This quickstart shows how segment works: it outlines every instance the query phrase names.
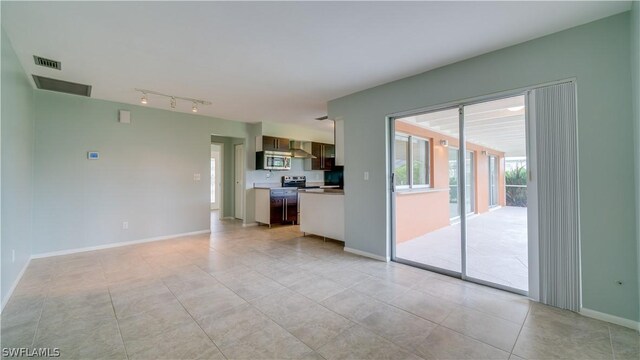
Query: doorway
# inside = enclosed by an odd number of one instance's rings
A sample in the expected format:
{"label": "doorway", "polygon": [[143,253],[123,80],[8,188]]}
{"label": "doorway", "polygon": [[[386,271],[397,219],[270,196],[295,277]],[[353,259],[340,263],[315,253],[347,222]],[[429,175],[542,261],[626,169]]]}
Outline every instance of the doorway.
{"label": "doorway", "polygon": [[224,167],[222,163],[224,147],[223,144],[218,144],[212,143],[211,148],[211,167],[210,165],[211,172],[210,205],[211,203],[210,209],[219,211],[220,215],[222,218],[222,214],[219,210],[223,208],[223,201],[222,192],[224,175],[223,172]]}
{"label": "doorway", "polygon": [[[395,143],[390,149],[393,168],[392,203],[392,260],[525,295],[529,287],[527,207],[527,124],[524,94],[514,96],[469,104],[461,104],[437,110],[391,118],[391,138]],[[423,138],[430,148],[427,152],[432,159],[426,163],[411,162],[418,156],[422,156],[421,151],[407,145],[406,136]],[[412,173],[420,172],[431,174],[431,181],[425,186],[411,186],[397,181],[405,178],[404,172]],[[511,183],[518,186],[507,187]]]}
{"label": "doorway", "polygon": [[236,144],[234,147],[234,153],[235,157],[234,166],[234,192],[235,196],[234,203],[234,217],[237,219],[243,219],[244,209],[244,146],[241,144]]}

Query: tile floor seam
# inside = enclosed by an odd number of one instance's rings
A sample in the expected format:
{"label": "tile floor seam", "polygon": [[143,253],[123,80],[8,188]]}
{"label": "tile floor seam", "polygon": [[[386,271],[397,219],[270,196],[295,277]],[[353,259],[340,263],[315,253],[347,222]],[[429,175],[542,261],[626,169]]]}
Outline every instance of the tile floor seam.
{"label": "tile floor seam", "polygon": [[[510,320],[496,315],[479,309],[462,304],[456,307],[462,307],[473,311],[478,312],[486,316],[492,317],[501,320],[505,321],[518,326],[522,326],[524,323],[524,319],[521,323]],[[527,312],[528,314],[528,309]]]}
{"label": "tile floor seam", "polygon": [[111,290],[107,285],[107,290],[109,294],[110,300],[110,301],[116,322],[117,327],[118,331],[125,353],[126,358],[129,359],[128,351],[121,331],[119,321],[117,315],[116,316],[115,306],[113,303],[113,299],[112,297]]}
{"label": "tile floor seam", "polygon": [[613,360],[616,360],[616,356],[615,351],[613,344],[613,337],[612,333],[611,328],[608,324],[607,327],[609,335],[609,340],[611,348]]}
{"label": "tile floor seam", "polygon": [[[386,304],[397,309],[405,312],[430,322],[436,325],[440,325],[449,316],[453,310],[449,311],[449,312],[445,318],[445,319],[440,322],[437,322],[433,320],[427,318],[421,315],[415,313],[409,310],[402,308],[397,305],[391,303],[385,302],[384,303]],[[394,300],[396,299],[395,297]]]}
{"label": "tile floor seam", "polygon": [[[315,353],[319,355],[323,358],[325,358],[319,354],[319,353],[304,341],[293,334],[276,320],[272,318],[256,306],[251,303],[252,302],[247,302],[252,308],[259,312],[270,320],[285,331],[310,349]],[[326,343],[322,345],[317,348],[319,349],[323,346],[327,344]],[[267,296],[263,296],[262,298],[266,297]],[[255,333],[254,331],[252,334]]]}
{"label": "tile floor seam", "polygon": [[[243,298],[247,303],[251,307],[259,312],[275,323],[278,326],[309,348],[316,354],[323,358],[324,358],[318,351],[314,349],[301,339],[300,339],[289,331],[277,321],[264,312],[251,302],[268,296],[271,294],[267,294],[248,301]],[[343,332],[348,329],[359,324],[326,307],[322,304],[301,294],[296,291],[289,288],[283,285],[287,289],[296,293],[308,299],[314,303],[330,311],[334,314],[352,323],[348,328],[342,331],[335,336],[330,339],[322,345],[318,346],[318,350],[324,346],[328,344]],[[239,296],[234,290],[230,288],[225,284],[216,279],[212,274],[206,273],[210,276],[220,282],[222,285],[235,294]],[[269,277],[257,271],[256,271],[263,276]],[[259,330],[256,330],[250,334],[253,334]]]}
{"label": "tile floor seam", "polygon": [[531,304],[530,302],[527,310],[527,314],[526,314],[523,322],[517,335],[513,346],[510,352],[510,358],[512,354],[513,355],[514,355],[513,352],[518,342],[519,338],[521,334],[527,319],[531,310]]}
{"label": "tile floor seam", "polygon": [[[471,335],[462,333],[461,331],[451,328],[445,325],[444,324],[444,320],[443,323],[437,325],[439,326],[457,333],[465,337],[472,339],[488,346],[490,346],[501,351],[511,354],[511,352],[507,350],[505,350],[494,345],[488,343],[483,340]],[[512,346],[512,350],[517,340],[517,336],[515,342],[514,340],[514,345]]]}
{"label": "tile floor seam", "polygon": [[171,293],[181,306],[187,313],[192,320],[198,327],[207,337],[211,342],[218,350],[226,360],[228,358],[224,353],[222,350],[202,327],[180,300],[164,281],[162,278],[161,280],[164,285]]}
{"label": "tile floor seam", "polygon": [[51,290],[50,286],[47,290],[45,297],[42,304],[36,325],[33,337],[31,344],[32,347],[35,346],[35,341],[38,333],[38,329],[40,325],[40,323],[46,302],[48,300],[50,291],[52,291]]}
{"label": "tile floor seam", "polygon": [[[360,321],[356,320],[354,320],[355,324],[359,326],[362,326],[363,328],[384,339],[404,350],[420,358],[424,358],[418,354],[414,351],[400,344],[384,335],[380,333],[374,329],[368,326],[364,323]],[[439,326],[441,326],[439,324],[435,324],[435,326],[427,336],[425,339]]]}
{"label": "tile floor seam", "polygon": [[[211,274],[207,273],[210,276],[217,281],[223,286],[245,301],[247,305],[264,315],[267,318],[286,332],[292,336],[310,349],[315,353],[318,353],[303,341],[290,332],[276,321],[250,302],[243,298],[236,292],[225,284],[217,279]],[[269,296],[270,294],[267,295],[259,296],[250,301],[254,301]],[[213,340],[211,340],[221,352],[226,359],[227,357]],[[247,336],[254,334],[261,329],[257,329],[246,335]],[[210,336],[205,332],[208,338]],[[288,289],[292,292],[293,290]],[[198,322],[198,326],[200,326],[199,324]],[[256,270],[251,269],[254,271]]]}
{"label": "tile floor seam", "polygon": [[461,332],[450,328],[444,325],[438,323],[438,327],[444,328],[448,330],[456,333],[466,338],[468,338],[476,341],[482,343],[482,344],[498,350],[502,352],[507,353],[510,357],[511,353],[510,352],[487,343],[481,340],[469,335],[461,333]]}

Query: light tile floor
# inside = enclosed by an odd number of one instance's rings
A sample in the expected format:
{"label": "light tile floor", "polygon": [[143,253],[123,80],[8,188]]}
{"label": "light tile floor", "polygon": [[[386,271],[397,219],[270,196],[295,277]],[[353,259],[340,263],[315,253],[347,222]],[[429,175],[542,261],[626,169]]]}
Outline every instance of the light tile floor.
{"label": "light tile floor", "polygon": [[394,263],[384,263],[344,253],[340,244],[313,237],[305,237],[293,226],[269,229],[262,227],[243,228],[237,221],[215,221],[211,234],[36,260],[32,262],[2,314],[1,347],[60,347],[62,358],[157,359],[205,358],[210,359],[346,359],[553,359],[638,359],[640,338],[635,331],[531,302],[519,296]]}

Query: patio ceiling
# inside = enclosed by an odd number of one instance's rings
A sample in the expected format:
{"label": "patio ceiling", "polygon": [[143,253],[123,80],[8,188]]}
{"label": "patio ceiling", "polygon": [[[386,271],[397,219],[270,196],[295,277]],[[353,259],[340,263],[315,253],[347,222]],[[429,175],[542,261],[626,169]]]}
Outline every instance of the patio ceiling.
{"label": "patio ceiling", "polygon": [[[468,142],[504,152],[506,157],[521,157],[526,156],[526,136],[524,95],[465,106],[465,135]],[[399,120],[431,130],[448,136],[459,137],[458,110],[455,108],[446,110],[406,117]]]}

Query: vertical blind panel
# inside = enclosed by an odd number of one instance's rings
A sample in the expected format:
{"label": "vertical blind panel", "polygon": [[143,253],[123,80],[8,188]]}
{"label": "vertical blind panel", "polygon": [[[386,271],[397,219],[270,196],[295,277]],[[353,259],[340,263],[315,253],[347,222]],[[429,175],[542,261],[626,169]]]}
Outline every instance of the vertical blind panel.
{"label": "vertical blind panel", "polygon": [[540,301],[546,304],[579,312],[581,303],[580,274],[580,246],[577,169],[578,171],[576,102],[575,95],[575,83],[571,82],[536,89],[532,92],[535,99],[535,109],[538,182],[538,195],[539,205],[538,209],[540,280]]}

